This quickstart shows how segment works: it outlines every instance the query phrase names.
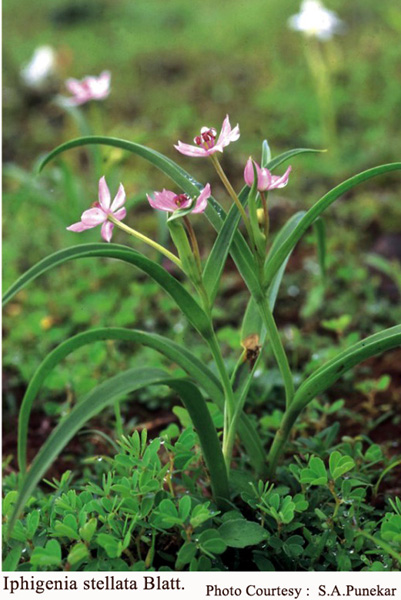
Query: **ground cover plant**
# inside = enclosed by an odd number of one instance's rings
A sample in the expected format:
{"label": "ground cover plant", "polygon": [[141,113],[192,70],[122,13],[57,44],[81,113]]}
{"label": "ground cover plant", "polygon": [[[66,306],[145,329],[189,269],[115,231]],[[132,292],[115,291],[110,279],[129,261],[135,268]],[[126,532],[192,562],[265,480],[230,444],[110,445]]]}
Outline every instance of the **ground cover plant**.
{"label": "ground cover plant", "polygon": [[[205,126],[190,144],[176,141],[165,154],[121,137],[85,136],[63,144],[39,162],[40,178],[15,169],[11,171],[46,208],[57,211],[57,229],[68,228],[69,243],[78,235],[88,242],[66,248],[41,259],[6,292],[5,300],[16,328],[9,332],[13,357],[6,360],[28,384],[19,413],[18,476],[13,467],[5,480],[4,520],[5,568],[10,570],[73,569],[100,570],[233,570],[241,568],[267,570],[394,570],[400,562],[400,505],[391,486],[400,463],[394,450],[373,442],[375,431],[384,423],[397,429],[397,420],[391,394],[398,375],[392,364],[358,368],[363,380],[353,384],[354,367],[399,346],[401,334],[391,302],[375,300],[379,276],[367,286],[367,269],[351,263],[335,271],[336,248],[330,240],[331,211],[324,215],[330,235],[326,235],[323,214],[338,199],[366,180],[380,190],[380,182],[397,180],[400,162],[371,167],[339,184],[313,204],[300,202],[277,224],[274,218],[275,196],[293,180],[290,165],[303,160],[326,161],[326,155],[302,147],[273,156],[266,141],[249,149],[254,158],[231,162],[240,133],[223,114],[221,129]],[[89,101],[94,105],[109,94],[110,76],[104,69],[100,78],[68,81],[71,98],[59,106],[77,120],[84,134],[90,129],[78,106]],[[303,332],[290,314],[283,329],[275,325],[283,277],[288,277],[288,293],[296,299],[307,264],[321,268],[303,298]],[[120,157],[105,169],[103,149],[135,155],[150,165],[138,177],[148,194],[138,188],[133,199],[118,182]],[[84,424],[89,427],[78,469],[76,459],[36,487]],[[21,349],[26,315],[21,308],[28,301],[36,307],[37,330],[28,334],[44,360]],[[32,419],[42,409],[51,424],[37,454],[31,453]],[[86,189],[65,157],[89,149]],[[309,252],[302,265],[283,275],[296,245],[305,236]],[[49,317],[49,292],[40,281],[53,281],[61,273],[55,287],[68,293]],[[139,204],[145,197],[157,216],[158,234],[144,219]],[[238,316],[235,293],[224,297],[231,278],[239,287],[242,318],[229,319],[231,306]],[[380,258],[370,260],[379,273],[393,274],[392,263]],[[132,434],[138,402],[144,407],[145,426]],[[46,176],[63,201],[56,206],[46,187]],[[352,390],[359,394],[352,406],[338,394]],[[131,161],[126,159],[123,181],[130,189]],[[70,367],[77,370],[78,388],[70,390]],[[346,237],[343,252],[353,258],[349,249],[359,242]],[[146,417],[159,415],[162,406],[161,425],[146,424]],[[153,177],[169,190],[150,191]],[[339,437],[340,423],[348,422],[348,435]],[[327,296],[332,309],[319,319]],[[342,291],[338,299],[329,293],[331,285]],[[384,483],[389,487],[385,505],[382,492]],[[133,161],[132,178],[142,163]],[[57,401],[64,385],[67,393],[62,402]],[[119,234],[125,246],[110,241]],[[104,241],[90,243],[100,232]],[[147,325],[133,330],[137,319]],[[9,394],[10,412],[17,409]],[[30,358],[15,361],[15,353]],[[184,406],[170,406],[180,398]],[[94,328],[85,330],[88,317]],[[241,125],[241,140],[248,134]],[[356,424],[360,435],[351,435]]]}

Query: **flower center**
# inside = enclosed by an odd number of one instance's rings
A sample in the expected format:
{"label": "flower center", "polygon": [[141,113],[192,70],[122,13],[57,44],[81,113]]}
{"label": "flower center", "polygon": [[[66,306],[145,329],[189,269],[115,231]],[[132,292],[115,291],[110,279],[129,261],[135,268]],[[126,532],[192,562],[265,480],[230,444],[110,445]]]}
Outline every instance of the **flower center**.
{"label": "flower center", "polygon": [[194,143],[199,146],[201,146],[207,150],[211,148],[215,145],[216,134],[216,130],[212,128],[203,127],[201,130],[200,135],[194,138]]}
{"label": "flower center", "polygon": [[180,207],[189,200],[188,196],[185,194],[175,195],[174,201],[178,208],[182,208]]}

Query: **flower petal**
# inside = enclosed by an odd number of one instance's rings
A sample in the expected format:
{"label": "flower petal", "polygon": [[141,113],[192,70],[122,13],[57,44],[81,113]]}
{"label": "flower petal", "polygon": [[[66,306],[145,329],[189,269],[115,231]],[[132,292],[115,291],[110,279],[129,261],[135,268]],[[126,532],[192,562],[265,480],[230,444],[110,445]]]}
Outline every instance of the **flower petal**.
{"label": "flower petal", "polygon": [[70,231],[77,232],[82,232],[86,230],[91,228],[91,226],[86,225],[81,221],[76,223],[75,223],[68,227],[66,229]]}
{"label": "flower petal", "polygon": [[[189,156],[202,157],[214,153],[209,151],[204,148],[183,143],[180,141],[178,141],[178,144],[173,146],[180,152],[185,155]],[[210,149],[214,151],[214,148]]]}
{"label": "flower petal", "polygon": [[114,224],[110,221],[108,220],[103,223],[103,224],[101,228],[101,234],[103,238],[106,242],[110,242],[112,238],[112,233],[114,228]]}
{"label": "flower petal", "polygon": [[272,176],[272,180],[270,184],[269,189],[273,189],[282,188],[286,186],[288,182],[289,175],[293,167],[289,166],[286,171],[282,176]]}
{"label": "flower petal", "polygon": [[82,87],[81,82],[76,79],[72,78],[70,78],[66,80],[65,85],[69,92],[75,95],[83,93],[82,92]]}
{"label": "flower petal", "polygon": [[100,205],[103,210],[107,211],[110,207],[111,198],[109,189],[106,182],[105,177],[104,175],[99,181],[99,189],[98,196]]}
{"label": "flower petal", "polygon": [[115,212],[113,216],[118,220],[120,221],[125,218],[127,212],[124,206],[123,208],[122,208]]}
{"label": "flower petal", "polygon": [[258,173],[258,191],[265,191],[271,189],[271,185],[273,177],[270,171],[266,168],[261,168]]}
{"label": "flower petal", "polygon": [[211,194],[211,188],[209,182],[201,192],[196,202],[195,207],[192,211],[192,213],[196,214],[201,213],[207,208],[208,200]]}
{"label": "flower petal", "polygon": [[113,213],[123,206],[126,200],[126,196],[124,188],[122,184],[120,184],[118,191],[111,205],[111,210]]}
{"label": "flower petal", "polygon": [[214,147],[214,148],[219,149],[226,146],[230,143],[238,140],[240,136],[239,125],[237,124],[235,128],[231,129],[230,121],[229,120],[229,116],[227,115],[223,123],[221,131],[218,139]]}
{"label": "flower petal", "polygon": [[231,131],[231,127],[229,117],[229,115],[227,114],[223,122],[221,131],[219,137],[226,137]]}
{"label": "flower petal", "polygon": [[169,212],[175,211],[178,207],[174,200],[176,198],[176,194],[171,191],[163,189],[163,192],[154,192],[154,197],[147,194],[147,198],[152,208]]}
{"label": "flower petal", "polygon": [[268,188],[262,187],[263,177],[263,172],[266,171],[269,173],[266,169],[261,169],[259,165],[250,157],[247,162],[244,171],[244,179],[246,183],[249,187],[252,187],[254,180],[254,173],[253,164],[256,168],[258,181],[257,186],[258,191],[263,191]]}
{"label": "flower petal", "polygon": [[100,208],[95,207],[85,211],[81,216],[81,220],[84,225],[90,227],[94,227],[104,222],[107,218],[107,214]]}
{"label": "flower petal", "polygon": [[252,187],[254,179],[254,177],[253,162],[251,157],[249,157],[244,170],[244,179],[246,184],[250,187]]}

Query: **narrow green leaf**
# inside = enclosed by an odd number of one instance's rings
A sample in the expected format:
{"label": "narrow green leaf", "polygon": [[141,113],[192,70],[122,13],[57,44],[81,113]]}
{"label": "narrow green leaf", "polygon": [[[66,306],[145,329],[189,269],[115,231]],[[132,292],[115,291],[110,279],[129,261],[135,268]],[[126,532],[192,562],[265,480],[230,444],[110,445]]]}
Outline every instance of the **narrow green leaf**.
{"label": "narrow green leaf", "polygon": [[191,382],[178,378],[171,378],[163,370],[140,368],[123,372],[96,387],[72,409],[53,431],[42,446],[22,480],[13,514],[9,522],[8,532],[12,531],[15,521],[35,487],[65,446],[85,423],[108,406],[112,405],[127,394],[150,385],[167,385],[177,391],[190,415],[199,436],[204,458],[210,474],[213,493],[215,498],[219,505],[223,506],[228,495],[228,483],[226,469],[218,437],[204,399],[197,388]]}
{"label": "narrow green leaf", "polygon": [[[262,319],[253,297],[248,302],[241,329],[241,340],[244,340],[248,335],[258,333],[262,344],[265,339],[265,331],[262,325]],[[266,259],[267,266],[271,256],[277,249],[294,230],[300,221],[305,216],[305,211],[300,211],[293,215],[285,224],[281,229],[276,236]],[[269,306],[273,313],[276,300],[285,269],[292,252],[292,249],[288,254],[279,271],[273,278],[270,284],[267,294],[269,298]]]}
{"label": "narrow green leaf", "polygon": [[326,194],[316,203],[311,207],[294,230],[288,237],[272,255],[266,266],[265,272],[267,284],[269,283],[290,251],[296,244],[307,230],[314,222],[331,204],[345,193],[357,185],[376,176],[397,170],[401,170],[401,163],[392,163],[372,168],[350,178],[334,188]]}
{"label": "narrow green leaf", "polygon": [[[251,297],[248,303],[245,313],[241,329],[241,340],[245,340],[250,335],[259,333],[259,343],[262,347],[266,341],[266,330],[263,324],[259,310],[253,297]],[[243,362],[237,364],[233,377],[237,383],[237,388],[236,393],[240,399],[240,404],[244,403],[247,396],[251,382],[259,361],[257,360],[252,370],[249,370],[249,366]],[[267,294],[269,305],[273,313],[278,293],[287,264],[292,252],[292,250],[286,258],[273,278],[268,289]],[[294,229],[298,223],[306,213],[301,211],[291,217],[276,236],[266,260],[268,261],[270,255]]]}
{"label": "narrow green leaf", "polygon": [[[19,465],[22,472],[26,471],[26,453],[28,424],[33,403],[47,376],[64,358],[77,349],[92,342],[111,339],[138,343],[151,348],[159,352],[182,367],[190,376],[194,378],[221,410],[224,410],[224,396],[220,382],[207,366],[188,350],[166,338],[156,334],[122,328],[99,328],[78,334],[64,342],[50,352],[38,368],[33,376],[25,393],[21,406],[19,420],[18,445],[18,455]],[[257,433],[246,414],[242,414],[239,426],[239,433],[250,457],[255,463],[255,468],[260,471],[265,462],[265,453]]]}
{"label": "narrow green leaf", "polygon": [[319,216],[313,224],[314,229],[316,237],[318,259],[320,270],[322,280],[324,281],[326,276],[326,230],[324,220]]}
{"label": "narrow green leaf", "polygon": [[267,141],[268,140],[264,140],[262,144],[261,165],[262,169],[263,168],[267,167],[265,166],[270,163],[272,158],[271,151],[270,147]]}
{"label": "narrow green leaf", "polygon": [[4,559],[2,563],[2,568],[3,572],[16,571],[18,565],[22,554],[22,549],[23,551],[25,543],[19,543],[15,546],[4,555]]}
{"label": "narrow green leaf", "polygon": [[[208,257],[203,274],[204,285],[212,304],[216,296],[221,276],[236,233],[241,216],[236,205],[233,204],[225,218],[223,225],[220,230]],[[244,255],[245,261],[248,265],[254,264],[252,254],[245,241],[241,251]],[[249,186],[244,186],[238,197],[242,205],[246,206],[249,190]],[[256,286],[256,281],[252,284]]]}
{"label": "narrow green leaf", "polygon": [[294,411],[301,411],[310,401],[330,387],[346,372],[356,365],[366,360],[371,357],[382,353],[388,350],[401,346],[401,325],[398,325],[368,337],[345,350],[319,368],[301,384],[294,397],[293,404]]}
{"label": "narrow green leaf", "polygon": [[125,246],[114,244],[89,243],[61,250],[45,258],[35,265],[20,277],[6,292],[3,297],[3,304],[7,303],[14,295],[39,276],[53,268],[66,262],[77,258],[100,257],[117,259],[130,264],[142,270],[155,280],[173,299],[195,329],[203,336],[209,331],[210,327],[208,318],[200,306],[189,293],[177,280],[158,264],[137,251]]}

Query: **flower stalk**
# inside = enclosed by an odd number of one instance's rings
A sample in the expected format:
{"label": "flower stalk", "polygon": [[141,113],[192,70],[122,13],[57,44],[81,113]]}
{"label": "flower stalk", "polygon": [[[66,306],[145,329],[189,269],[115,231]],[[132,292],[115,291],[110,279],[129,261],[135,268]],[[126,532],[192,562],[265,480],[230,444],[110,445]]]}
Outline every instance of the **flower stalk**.
{"label": "flower stalk", "polygon": [[263,213],[263,227],[266,240],[267,243],[267,241],[269,233],[270,223],[267,204],[267,197],[265,193],[264,192],[260,192],[261,201]]}
{"label": "flower stalk", "polygon": [[183,220],[188,233],[196,263],[200,277],[202,277],[202,268],[199,247],[195,232],[189,219],[187,216],[183,216]]}
{"label": "flower stalk", "polygon": [[127,233],[133,237],[142,241],[158,251],[175,264],[183,271],[183,266],[181,260],[175,255],[152,239],[126,225],[112,216],[109,216],[109,220],[120,229]]}
{"label": "flower stalk", "polygon": [[253,242],[253,236],[252,231],[249,220],[244,208],[241,203],[237,195],[225,173],[216,155],[211,155],[211,159],[214,167],[222,182],[227,191],[234,203],[237,207],[240,213],[243,220],[249,236]]}

